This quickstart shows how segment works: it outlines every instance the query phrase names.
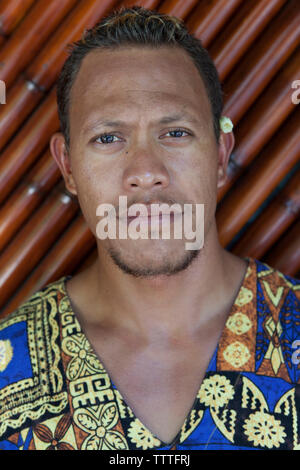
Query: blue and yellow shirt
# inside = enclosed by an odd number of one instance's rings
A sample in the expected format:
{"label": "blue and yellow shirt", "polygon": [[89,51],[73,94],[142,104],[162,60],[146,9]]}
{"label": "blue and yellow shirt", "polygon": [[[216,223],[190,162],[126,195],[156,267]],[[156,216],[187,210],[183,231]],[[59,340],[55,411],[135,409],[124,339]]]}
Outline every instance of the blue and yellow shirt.
{"label": "blue and yellow shirt", "polygon": [[248,268],[192,407],[179,432],[171,444],[164,443],[147,429],[126,403],[83,332],[76,316],[72,310],[64,282],[72,276],[65,276],[41,289],[13,313],[0,321],[0,449],[42,450],[46,449],[77,450],[127,450],[273,449],[300,449],[300,342],[297,350],[297,343],[300,339],[300,282],[253,258],[245,258],[248,262]]}

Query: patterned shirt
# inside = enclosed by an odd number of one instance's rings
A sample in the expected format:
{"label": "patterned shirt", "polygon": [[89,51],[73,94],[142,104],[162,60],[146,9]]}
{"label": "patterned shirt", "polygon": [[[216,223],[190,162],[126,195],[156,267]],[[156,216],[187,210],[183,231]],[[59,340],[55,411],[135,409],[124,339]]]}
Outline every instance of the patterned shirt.
{"label": "patterned shirt", "polygon": [[66,289],[66,281],[72,276],[66,276],[44,287],[14,312],[0,321],[0,449],[42,450],[46,449],[77,450],[129,450],[272,449],[300,449],[300,366],[295,345],[300,338],[300,282],[253,258],[244,258],[248,263],[247,270],[191,409],[177,435],[171,444],[164,443],[143,424],[128,405],[83,332],[71,305]]}

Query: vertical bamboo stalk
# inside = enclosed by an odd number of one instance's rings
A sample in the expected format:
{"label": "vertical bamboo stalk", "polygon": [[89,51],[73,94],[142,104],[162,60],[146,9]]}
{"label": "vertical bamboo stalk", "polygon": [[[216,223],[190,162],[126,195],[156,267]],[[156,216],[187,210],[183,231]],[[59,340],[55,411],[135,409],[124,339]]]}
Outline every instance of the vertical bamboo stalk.
{"label": "vertical bamboo stalk", "polygon": [[4,200],[19,181],[24,173],[48,144],[50,136],[59,128],[59,123],[55,96],[56,92],[54,88],[39,108],[34,113],[31,117],[21,129],[19,133],[3,153],[0,162],[0,204]]}
{"label": "vertical bamboo stalk", "polygon": [[272,247],[269,251],[263,258],[263,262],[265,262],[271,266],[273,266],[281,272],[290,276],[295,276],[300,268],[300,220],[296,221],[291,229],[287,230],[284,235],[280,239],[276,245]]}
{"label": "vertical bamboo stalk", "polygon": [[26,69],[9,96],[8,95],[9,105],[0,110],[0,118],[3,123],[0,130],[0,148],[3,148],[13,134],[38,103],[43,95],[53,84],[57,78],[60,70],[67,56],[67,44],[79,39],[84,29],[91,27],[105,14],[115,5],[116,0],[106,0],[99,3],[92,0],[82,0],[65,19],[48,42],[45,48],[43,48],[31,64]]}
{"label": "vertical bamboo stalk", "polygon": [[122,7],[127,8],[131,8],[134,6],[140,6],[148,9],[152,9],[152,10],[156,9],[161,1],[162,0],[125,0],[121,1],[119,6]]}
{"label": "vertical bamboo stalk", "polygon": [[231,157],[231,162],[228,169],[227,178],[223,186],[219,188],[218,195],[218,202],[221,200],[240,175],[243,169],[247,167],[266,144],[289,115],[295,109],[295,105],[292,101],[291,96],[292,92],[291,83],[299,77],[300,71],[300,48],[289,58],[287,63],[283,66],[271,84],[263,95],[261,95],[236,128],[234,134],[235,134],[236,144]]}
{"label": "vertical bamboo stalk", "polygon": [[189,31],[193,32],[194,35],[200,39],[205,47],[208,47],[209,45],[224,25],[234,13],[241,3],[241,0],[202,0],[193,12],[193,16],[189,17],[186,24]]}
{"label": "vertical bamboo stalk", "polygon": [[299,170],[289,181],[287,185],[280,192],[252,224],[248,229],[245,235],[244,234],[233,248],[232,252],[239,256],[251,256],[258,259],[263,256],[298,217],[300,208],[300,174]]}
{"label": "vertical bamboo stalk", "polygon": [[77,266],[83,267],[91,256],[85,259],[95,245],[95,239],[86,224],[81,214],[75,218],[75,219],[35,269],[25,280],[6,305],[2,309],[0,313],[0,319],[13,311],[27,299],[32,294],[43,287],[47,284],[56,280],[77,268]]}
{"label": "vertical bamboo stalk", "polygon": [[7,41],[5,45],[0,52],[0,79],[4,80],[8,89],[16,78],[19,72],[32,60],[49,36],[55,29],[60,22],[75,4],[76,0],[52,0],[48,2],[40,0],[33,5],[33,6],[28,14],[12,35]]}
{"label": "vertical bamboo stalk", "polygon": [[258,208],[299,160],[300,156],[300,142],[299,119],[296,110],[290,118],[263,150],[250,167],[237,181],[227,196],[222,200],[217,209],[216,217],[220,242],[225,247],[255,212]]}
{"label": "vertical bamboo stalk", "polygon": [[74,216],[78,208],[78,204],[67,194],[62,192],[60,188],[55,188],[48,198],[43,204],[33,215],[19,232],[4,252],[0,258],[0,306],[4,305],[20,284],[48,251],[59,235],[67,226]]}
{"label": "vertical bamboo stalk", "polygon": [[15,234],[26,221],[61,177],[60,171],[55,161],[50,154],[50,150],[47,150],[43,156],[39,160],[26,177],[22,180],[20,184],[0,208],[0,253],[9,242]]}
{"label": "vertical bamboo stalk", "polygon": [[13,31],[23,18],[26,14],[34,2],[34,0],[0,0],[0,31],[2,34],[9,35]]}
{"label": "vertical bamboo stalk", "polygon": [[288,59],[300,43],[300,32],[299,28],[300,16],[300,10],[298,7],[298,0],[291,0],[282,8],[278,14],[270,23],[257,40],[254,47],[247,51],[247,52],[232,72],[223,85],[224,97],[224,114],[230,116],[234,123],[238,123],[260,94]]}
{"label": "vertical bamboo stalk", "polygon": [[197,3],[197,0],[186,0],[183,2],[179,2],[176,0],[166,0],[160,5],[159,10],[159,12],[162,13],[175,16],[183,19],[187,17]]}
{"label": "vertical bamboo stalk", "polygon": [[[238,61],[246,52],[255,40],[287,0],[260,0],[256,2],[244,2],[237,13],[225,27],[209,49],[210,55],[214,61],[221,81],[225,79]],[[295,14],[297,8],[295,4]]]}

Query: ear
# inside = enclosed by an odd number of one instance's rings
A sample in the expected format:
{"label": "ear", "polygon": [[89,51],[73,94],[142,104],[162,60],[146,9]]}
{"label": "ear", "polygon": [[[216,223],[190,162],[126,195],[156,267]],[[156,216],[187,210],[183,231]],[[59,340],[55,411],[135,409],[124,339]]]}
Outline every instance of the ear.
{"label": "ear", "polygon": [[61,132],[57,132],[52,135],[50,142],[50,151],[58,166],[59,167],[65,182],[65,186],[70,193],[77,195],[77,191],[75,182],[73,178],[70,160],[70,157],[67,151],[67,148],[64,136]]}
{"label": "ear", "polygon": [[226,172],[229,161],[230,156],[235,143],[233,132],[227,133],[226,134],[222,131],[220,132],[219,147],[218,172],[218,179],[217,188],[221,187],[225,183],[227,176]]}

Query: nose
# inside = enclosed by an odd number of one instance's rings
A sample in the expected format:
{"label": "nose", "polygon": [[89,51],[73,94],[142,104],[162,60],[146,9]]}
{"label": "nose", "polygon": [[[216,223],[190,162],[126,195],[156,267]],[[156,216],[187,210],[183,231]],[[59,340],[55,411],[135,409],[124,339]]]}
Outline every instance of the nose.
{"label": "nose", "polygon": [[131,157],[130,162],[125,169],[123,176],[123,182],[124,188],[128,191],[144,190],[159,189],[164,189],[169,185],[170,179],[169,173],[161,160],[151,152],[143,150],[139,150],[132,154]]}

